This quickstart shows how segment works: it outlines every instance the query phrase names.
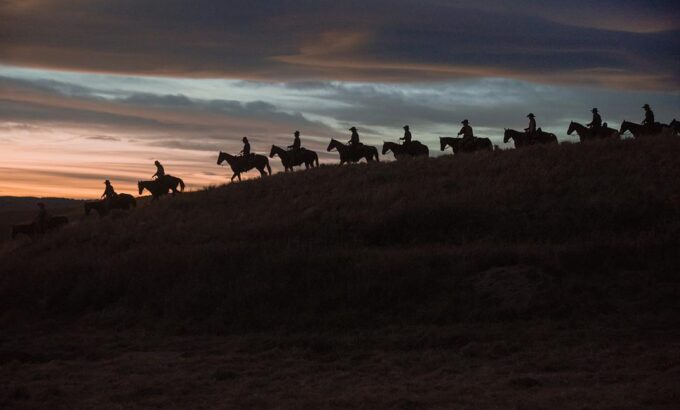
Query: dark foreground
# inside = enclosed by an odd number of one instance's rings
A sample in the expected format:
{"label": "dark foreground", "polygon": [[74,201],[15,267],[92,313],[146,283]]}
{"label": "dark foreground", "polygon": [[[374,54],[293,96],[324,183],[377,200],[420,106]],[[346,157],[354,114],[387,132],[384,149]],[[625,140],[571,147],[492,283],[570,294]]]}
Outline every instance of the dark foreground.
{"label": "dark foreground", "polygon": [[680,335],[676,327],[669,330],[664,323],[589,325],[581,323],[516,323],[433,327],[404,327],[356,332],[314,334],[250,334],[226,337],[208,336],[162,336],[127,330],[119,333],[84,330],[65,333],[3,337],[1,344],[0,406],[23,408],[120,408],[143,407],[168,408],[316,408],[478,409],[482,408],[553,409],[605,409],[672,408],[680,398],[676,383],[680,376]]}
{"label": "dark foreground", "polygon": [[677,402],[680,371],[680,138],[655,139],[544,147],[390,164],[332,167],[250,181],[162,200],[128,213],[85,219],[34,243],[12,242],[0,252],[0,407],[109,408],[504,408],[670,408]]}

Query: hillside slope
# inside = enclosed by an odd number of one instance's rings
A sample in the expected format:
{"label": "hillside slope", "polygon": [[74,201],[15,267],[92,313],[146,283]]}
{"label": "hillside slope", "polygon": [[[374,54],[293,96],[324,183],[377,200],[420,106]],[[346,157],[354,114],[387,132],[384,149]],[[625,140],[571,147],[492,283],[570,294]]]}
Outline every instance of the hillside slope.
{"label": "hillside slope", "polygon": [[257,329],[356,328],[405,324],[440,324],[514,319],[657,318],[671,320],[678,311],[680,212],[680,138],[543,147],[396,163],[329,167],[259,179],[161,200],[128,214],[117,214],[103,220],[90,219],[0,257],[0,324],[7,329],[21,324],[54,320],[60,323],[78,320],[102,326],[140,326],[178,331],[232,332]]}

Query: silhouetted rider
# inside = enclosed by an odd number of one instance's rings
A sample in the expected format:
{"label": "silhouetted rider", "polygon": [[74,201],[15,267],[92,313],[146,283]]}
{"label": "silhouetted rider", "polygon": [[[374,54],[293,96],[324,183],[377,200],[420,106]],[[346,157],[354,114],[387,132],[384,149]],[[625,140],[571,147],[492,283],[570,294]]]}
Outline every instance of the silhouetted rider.
{"label": "silhouetted rider", "polygon": [[404,136],[399,139],[404,141],[403,145],[405,146],[411,143],[412,139],[412,134],[411,134],[409,125],[406,125],[403,127],[404,131]]}
{"label": "silhouetted rider", "polygon": [[463,126],[457,135],[463,135],[463,139],[464,139],[468,140],[473,138],[473,130],[471,126],[469,125],[469,121],[466,119],[461,122]]}
{"label": "silhouetted rider", "polygon": [[601,132],[603,126],[602,125],[602,119],[599,113],[597,108],[593,108],[591,111],[593,115],[592,121],[586,125],[591,129],[591,130],[594,135],[596,135]]}
{"label": "silhouetted rider", "polygon": [[591,112],[592,112],[593,115],[592,120],[587,126],[592,129],[600,129],[602,126],[602,119],[599,113],[597,108],[593,108]]}
{"label": "silhouetted rider", "polygon": [[117,194],[114,189],[109,180],[108,179],[104,182],[105,184],[105,190],[101,197],[102,198],[104,199],[104,205],[106,209],[106,210],[110,209],[112,201],[113,202],[117,196]]}
{"label": "silhouetted rider", "polygon": [[525,128],[525,132],[530,135],[532,136],[536,133],[537,129],[537,124],[535,118],[535,114],[531,113],[526,116],[529,118],[529,124],[528,128]]}
{"label": "silhouetted rider", "polygon": [[110,200],[114,199],[117,195],[117,194],[114,189],[109,180],[108,179],[104,182],[105,184],[105,190],[101,197],[101,198],[105,199]]}
{"label": "silhouetted rider", "polygon": [[301,149],[300,131],[295,131],[294,134],[294,140],[292,145],[288,146],[288,148],[296,151]]}
{"label": "silhouetted rider", "polygon": [[240,153],[245,157],[250,155],[251,151],[251,147],[247,137],[243,137],[242,141],[244,144],[244,146]]}
{"label": "silhouetted rider", "polygon": [[352,133],[350,139],[347,143],[352,147],[356,147],[360,145],[361,144],[359,135],[356,127],[352,127],[349,129]]}
{"label": "silhouetted rider", "polygon": [[40,202],[37,205],[39,209],[36,217],[34,223],[37,228],[38,232],[42,233],[46,232],[48,222],[50,217],[47,211],[44,203]]}
{"label": "silhouetted rider", "polygon": [[653,112],[649,104],[644,104],[643,108],[645,109],[645,119],[643,120],[642,125],[651,128],[654,126],[655,122],[655,117]]}
{"label": "silhouetted rider", "polygon": [[156,173],[152,176],[152,178],[156,177],[158,179],[162,179],[165,175],[164,167],[161,164],[157,159],[154,163],[157,169]]}

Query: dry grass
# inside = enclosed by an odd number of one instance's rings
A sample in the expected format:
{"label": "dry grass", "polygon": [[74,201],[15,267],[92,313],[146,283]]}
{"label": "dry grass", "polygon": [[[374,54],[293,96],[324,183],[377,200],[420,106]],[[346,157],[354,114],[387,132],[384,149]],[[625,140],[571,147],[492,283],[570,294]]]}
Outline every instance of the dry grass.
{"label": "dry grass", "polygon": [[[323,168],[225,186],[172,198],[103,220],[85,220],[43,240],[0,256],[0,323],[5,335],[0,346],[5,351],[4,378],[16,381],[4,396],[13,403],[37,403],[50,386],[31,381],[31,373],[58,375],[57,366],[30,359],[32,351],[59,351],[55,337],[76,338],[77,328],[109,336],[119,330],[125,345],[103,349],[110,357],[87,362],[86,352],[99,344],[94,337],[68,343],[73,353],[63,364],[92,391],[51,386],[63,392],[50,403],[74,401],[87,408],[97,399],[118,405],[177,406],[194,403],[208,407],[236,403],[239,408],[281,407],[500,408],[509,400],[518,408],[665,407],[677,397],[668,379],[677,376],[680,248],[680,142],[679,138],[554,146],[398,163]],[[140,354],[131,329],[144,329],[150,347]],[[184,362],[175,350],[183,342],[197,357]],[[224,349],[213,358],[206,349],[224,343]],[[106,391],[100,386],[117,381],[128,384]]]}

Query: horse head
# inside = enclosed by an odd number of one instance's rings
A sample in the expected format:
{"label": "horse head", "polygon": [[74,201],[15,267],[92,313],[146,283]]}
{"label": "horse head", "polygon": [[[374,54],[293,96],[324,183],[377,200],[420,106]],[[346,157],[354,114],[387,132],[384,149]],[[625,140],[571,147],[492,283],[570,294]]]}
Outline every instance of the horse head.
{"label": "horse head", "polygon": [[273,158],[274,157],[276,153],[275,149],[278,148],[274,145],[273,144],[270,150],[269,157],[269,158]]}
{"label": "horse head", "polygon": [[141,195],[144,189],[144,185],[143,181],[138,181],[138,185],[139,195]]}
{"label": "horse head", "polygon": [[329,152],[333,149],[336,148],[339,143],[338,141],[332,138],[327,148],[328,153]]}
{"label": "horse head", "polygon": [[622,134],[629,130],[631,122],[624,120],[621,124],[619,131],[619,134]]}
{"label": "horse head", "polygon": [[504,143],[508,143],[508,142],[512,137],[511,133],[509,132],[512,130],[508,129],[505,129],[504,133],[504,137],[503,141]]}
{"label": "horse head", "polygon": [[444,151],[446,147],[446,143],[444,138],[442,137],[440,137],[440,150],[443,151]]}
{"label": "horse head", "polygon": [[226,156],[224,152],[220,151],[218,155],[217,164],[217,165],[221,165],[221,164],[226,158]]}
{"label": "horse head", "polygon": [[382,150],[382,155],[386,155],[387,153],[391,148],[391,143],[389,142],[385,142],[384,140]]}
{"label": "horse head", "polygon": [[576,129],[576,123],[572,121],[569,126],[567,133],[568,135],[572,135],[572,134]]}

